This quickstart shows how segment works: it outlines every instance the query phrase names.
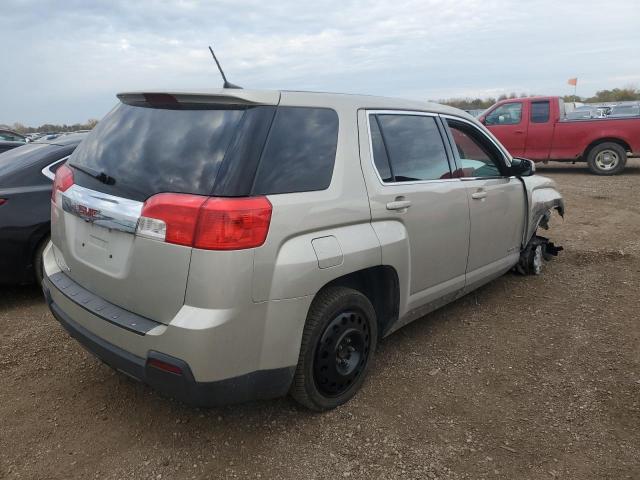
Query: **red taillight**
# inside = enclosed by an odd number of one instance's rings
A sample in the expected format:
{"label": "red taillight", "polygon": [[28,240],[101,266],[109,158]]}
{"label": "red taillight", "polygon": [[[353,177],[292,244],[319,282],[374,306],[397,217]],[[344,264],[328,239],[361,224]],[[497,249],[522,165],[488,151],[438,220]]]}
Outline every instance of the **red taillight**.
{"label": "red taillight", "polygon": [[147,365],[151,367],[178,375],[182,375],[183,373],[181,368],[177,366],[163,361],[155,358],[151,358],[147,360]]}
{"label": "red taillight", "polygon": [[208,198],[203,196],[166,193],[162,193],[153,196],[144,203],[138,228],[139,233],[152,238],[163,239],[167,242],[181,245],[192,246],[193,244],[196,225],[200,208]]}
{"label": "red taillight", "polygon": [[52,189],[52,201],[56,201],[56,191],[64,192],[73,185],[74,181],[74,177],[73,172],[69,166],[65,165],[61,165],[56,171]]}
{"label": "red taillight", "polygon": [[137,231],[139,235],[181,245],[210,250],[234,250],[258,247],[264,243],[268,232],[271,216],[272,206],[266,197],[225,198],[182,194],[162,193],[149,198],[144,204]]}
{"label": "red taillight", "polygon": [[201,210],[194,245],[197,248],[215,250],[233,250],[257,247],[263,244],[266,238],[269,229],[272,207],[267,197],[229,198],[211,197],[203,206]]}
{"label": "red taillight", "polygon": [[0,199],[0,206],[6,203],[7,201],[7,199],[1,198]]}

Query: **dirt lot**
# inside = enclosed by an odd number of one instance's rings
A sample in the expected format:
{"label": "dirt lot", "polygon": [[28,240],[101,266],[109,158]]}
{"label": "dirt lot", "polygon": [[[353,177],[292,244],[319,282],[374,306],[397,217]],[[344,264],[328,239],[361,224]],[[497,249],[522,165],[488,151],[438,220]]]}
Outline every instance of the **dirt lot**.
{"label": "dirt lot", "polygon": [[327,414],[310,414],[287,399],[209,410],[191,409],[164,398],[100,364],[67,336],[48,312],[36,288],[3,289],[0,295],[0,478],[147,478],[151,479],[192,478],[471,478],[542,479],[546,478],[605,479],[640,478],[640,160],[633,160],[626,174],[608,179],[588,174],[583,166],[550,166],[539,170],[557,180],[567,202],[567,219],[554,221],[550,235],[567,249],[538,277],[522,277],[510,274],[443,309],[404,328],[381,343],[373,373],[360,394],[346,406]]}

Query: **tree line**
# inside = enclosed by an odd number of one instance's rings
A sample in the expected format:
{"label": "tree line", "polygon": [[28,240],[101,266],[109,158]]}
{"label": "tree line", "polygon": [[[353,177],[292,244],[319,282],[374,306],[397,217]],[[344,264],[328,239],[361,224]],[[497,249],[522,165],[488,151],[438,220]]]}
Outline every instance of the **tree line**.
{"label": "tree line", "polygon": [[98,120],[94,119],[90,119],[83,123],[77,123],[69,125],[65,124],[52,124],[48,123],[36,127],[26,126],[24,124],[17,122],[12,125],[0,125],[0,128],[12,130],[19,133],[24,134],[44,132],[71,132],[81,130],[91,130],[97,125]]}
{"label": "tree line", "polygon": [[[623,88],[616,88],[609,90],[603,90],[597,91],[595,95],[590,97],[585,97],[569,95],[563,97],[564,101],[571,102],[598,103],[608,102],[631,101],[640,101],[640,89],[633,87],[627,87]],[[491,97],[483,99],[481,98],[455,98],[438,100],[438,103],[449,105],[458,108],[466,110],[479,109],[485,109],[499,101],[512,98],[516,98],[537,96],[525,93],[518,95],[514,92],[507,94],[503,94],[496,98]]]}

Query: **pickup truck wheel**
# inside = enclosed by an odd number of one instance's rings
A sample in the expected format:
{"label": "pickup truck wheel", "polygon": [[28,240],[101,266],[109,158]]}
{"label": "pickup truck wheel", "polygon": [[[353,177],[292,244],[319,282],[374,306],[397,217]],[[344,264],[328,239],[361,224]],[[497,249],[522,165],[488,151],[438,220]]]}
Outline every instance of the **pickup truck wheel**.
{"label": "pickup truck wheel", "polygon": [[299,359],[290,393],[297,402],[314,411],[322,411],[334,408],[350,400],[361,387],[372,361],[377,342],[377,322],[374,308],[366,296],[355,290],[343,287],[330,287],[319,294],[312,303],[304,329]]}
{"label": "pickup truck wheel", "polygon": [[625,149],[617,143],[611,142],[605,142],[594,147],[590,150],[587,159],[588,165],[591,172],[600,175],[613,175],[622,172],[625,167],[627,158]]}

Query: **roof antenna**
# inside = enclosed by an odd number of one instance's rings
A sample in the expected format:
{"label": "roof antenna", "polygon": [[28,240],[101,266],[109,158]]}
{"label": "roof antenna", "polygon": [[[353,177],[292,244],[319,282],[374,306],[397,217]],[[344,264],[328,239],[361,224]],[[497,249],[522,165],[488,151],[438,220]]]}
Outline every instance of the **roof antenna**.
{"label": "roof antenna", "polygon": [[209,46],[209,49],[218,68],[224,81],[223,88],[227,89],[241,89],[243,88],[239,86],[231,83],[227,81],[226,77],[214,52],[211,46]]}

